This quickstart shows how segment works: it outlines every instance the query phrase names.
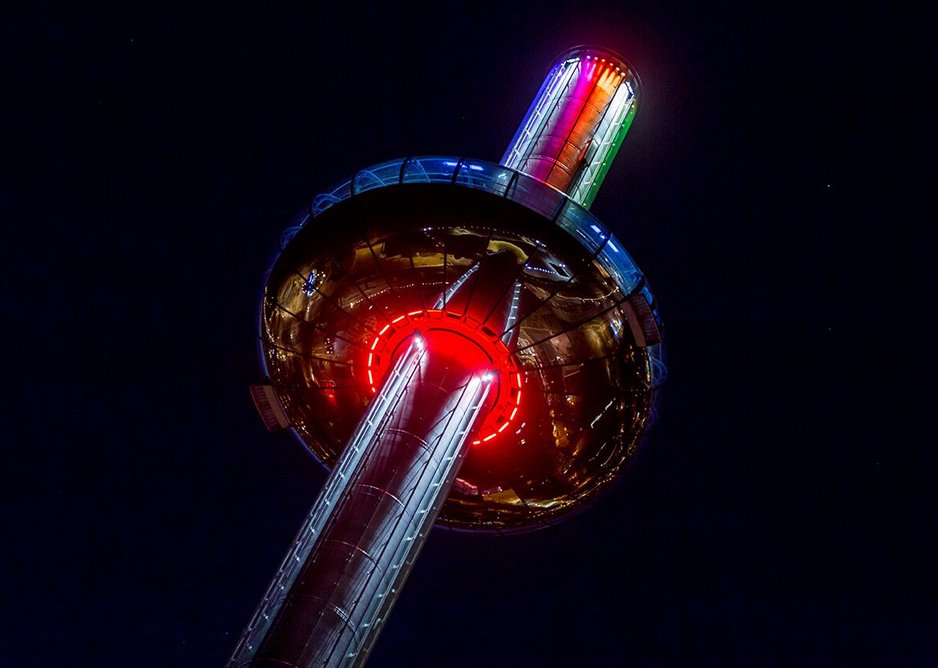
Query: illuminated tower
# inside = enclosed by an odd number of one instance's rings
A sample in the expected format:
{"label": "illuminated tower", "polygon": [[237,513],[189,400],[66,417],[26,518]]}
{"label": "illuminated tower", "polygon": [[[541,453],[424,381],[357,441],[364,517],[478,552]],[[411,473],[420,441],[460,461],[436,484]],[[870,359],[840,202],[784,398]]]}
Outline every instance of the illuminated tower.
{"label": "illuminated tower", "polygon": [[434,522],[462,530],[500,532],[524,530],[557,521],[591,501],[622,472],[649,423],[656,391],[665,374],[657,309],[646,280],[618,240],[587,211],[635,115],[640,94],[637,76],[625,61],[605,49],[577,48],[562,55],[554,64],[500,164],[459,157],[410,157],[371,166],[312,201],[282,238],[282,248],[266,279],[260,322],[260,356],[268,384],[251,388],[268,428],[289,428],[332,473],[232,656],[229,666],[362,666]]}

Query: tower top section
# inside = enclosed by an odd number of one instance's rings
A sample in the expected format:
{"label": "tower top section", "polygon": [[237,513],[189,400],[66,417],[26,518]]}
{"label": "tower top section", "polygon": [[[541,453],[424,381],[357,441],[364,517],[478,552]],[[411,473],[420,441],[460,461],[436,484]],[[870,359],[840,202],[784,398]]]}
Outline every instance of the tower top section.
{"label": "tower top section", "polygon": [[581,46],[565,51],[554,63],[501,161],[503,165],[523,172],[558,189],[586,208],[590,206],[637,112],[640,95],[639,77],[626,61],[609,49]]}

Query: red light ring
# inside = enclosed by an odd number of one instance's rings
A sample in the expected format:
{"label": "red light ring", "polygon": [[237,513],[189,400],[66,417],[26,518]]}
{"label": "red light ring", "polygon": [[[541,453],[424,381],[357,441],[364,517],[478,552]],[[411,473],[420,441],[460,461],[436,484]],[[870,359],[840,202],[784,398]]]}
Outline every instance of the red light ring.
{"label": "red light ring", "polygon": [[367,379],[367,386],[372,394],[376,393],[403,342],[418,333],[428,335],[434,330],[443,330],[463,335],[481,348],[491,361],[497,384],[496,395],[491,409],[480,427],[473,445],[490,442],[507,430],[519,413],[522,386],[524,381],[522,373],[513,357],[497,334],[478,321],[459,313],[454,313],[439,309],[415,310],[399,316],[382,326],[369,346],[361,367]]}

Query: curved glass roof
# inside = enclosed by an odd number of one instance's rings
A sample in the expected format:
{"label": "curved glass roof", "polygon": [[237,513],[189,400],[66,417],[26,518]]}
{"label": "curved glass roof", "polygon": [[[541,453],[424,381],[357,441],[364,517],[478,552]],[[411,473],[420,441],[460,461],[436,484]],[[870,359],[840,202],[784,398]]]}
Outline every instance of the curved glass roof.
{"label": "curved glass roof", "polygon": [[[371,190],[408,184],[446,184],[488,192],[522,205],[548,219],[582,244],[619,285],[625,294],[639,293],[644,297],[659,328],[662,324],[656,302],[643,274],[623,245],[602,222],[585,208],[560,191],[524,173],[495,163],[462,157],[442,156],[414,156],[384,162],[362,169],[332,189],[313,198],[311,204],[281,236],[281,247],[285,247],[300,228],[335,204]],[[647,347],[653,370],[653,383],[656,387],[663,382],[667,373],[662,344],[656,343]]]}

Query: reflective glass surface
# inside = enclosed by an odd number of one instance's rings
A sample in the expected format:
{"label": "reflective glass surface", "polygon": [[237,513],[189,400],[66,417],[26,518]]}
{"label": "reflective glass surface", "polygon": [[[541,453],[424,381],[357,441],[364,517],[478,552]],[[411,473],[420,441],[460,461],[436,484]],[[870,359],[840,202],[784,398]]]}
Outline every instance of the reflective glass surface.
{"label": "reflective glass surface", "polygon": [[381,374],[412,328],[450,328],[486,342],[497,371],[497,409],[476,437],[439,519],[446,525],[465,529],[516,530],[550,522],[593,498],[613,481],[633,455],[650,418],[655,389],[665,373],[659,344],[647,348],[633,336],[636,313],[628,304],[644,281],[624,249],[593,216],[555,190],[496,164],[435,156],[394,161],[358,172],[350,181],[315,199],[310,210],[298,219],[267,279],[260,329],[264,367],[299,438],[330,468],[380,385]]}

